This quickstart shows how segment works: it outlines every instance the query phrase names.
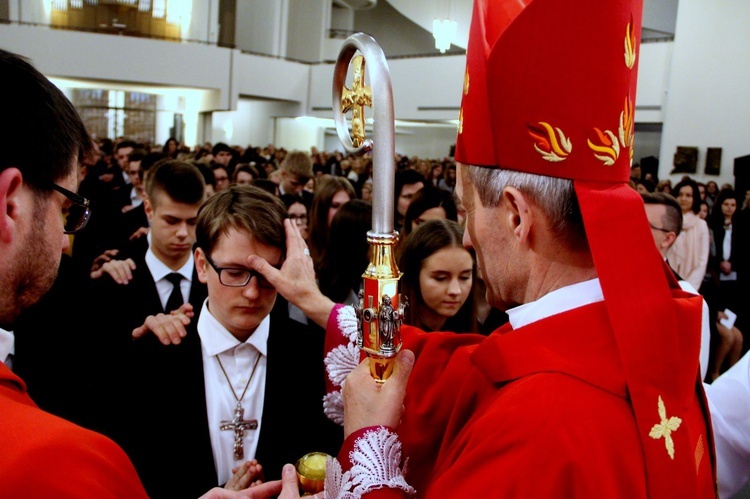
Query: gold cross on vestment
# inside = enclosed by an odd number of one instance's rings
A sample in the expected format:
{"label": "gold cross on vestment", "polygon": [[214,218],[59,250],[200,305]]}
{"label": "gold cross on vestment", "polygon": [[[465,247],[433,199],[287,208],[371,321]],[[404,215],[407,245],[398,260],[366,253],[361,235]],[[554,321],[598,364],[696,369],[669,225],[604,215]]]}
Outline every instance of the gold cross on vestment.
{"label": "gold cross on vestment", "polygon": [[244,432],[247,430],[255,430],[258,426],[257,420],[244,420],[244,410],[238,402],[234,412],[233,419],[230,421],[224,420],[220,421],[220,430],[229,430],[234,431],[234,460],[242,460],[244,456],[244,444],[243,446]]}
{"label": "gold cross on vestment", "polygon": [[352,142],[354,147],[360,147],[364,141],[365,135],[365,121],[364,106],[372,107],[372,93],[371,88],[365,85],[365,60],[361,55],[352,58],[353,76],[353,81],[351,90],[346,86],[344,86],[341,98],[341,105],[342,113],[345,114],[352,109]]}
{"label": "gold cross on vestment", "polygon": [[674,443],[670,433],[675,431],[680,427],[682,420],[678,417],[673,416],[667,419],[665,405],[660,395],[658,398],[658,411],[661,421],[653,426],[649,434],[650,437],[657,440],[663,437],[665,440],[665,445],[670,458],[674,461]]}

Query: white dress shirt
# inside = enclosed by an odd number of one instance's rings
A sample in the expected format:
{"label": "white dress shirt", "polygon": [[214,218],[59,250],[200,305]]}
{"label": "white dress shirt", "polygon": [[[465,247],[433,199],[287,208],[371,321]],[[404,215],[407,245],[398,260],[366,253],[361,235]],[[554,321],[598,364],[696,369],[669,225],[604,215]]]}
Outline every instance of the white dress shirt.
{"label": "white dress shirt", "polygon": [[[157,258],[150,245],[145,256],[145,261],[155,283],[161,302],[164,310],[173,288],[173,284],[165,277],[175,271],[172,270]],[[189,257],[185,264],[179,269],[176,272],[183,276],[180,287],[184,303],[188,302],[193,274],[194,260],[193,254],[191,252]]]}
{"label": "white dress shirt", "polygon": [[131,190],[130,195],[130,205],[135,208],[136,207],[141,205],[143,201],[143,200],[139,195],[136,188],[134,186]]}
{"label": "white dress shirt", "polygon": [[12,355],[14,355],[14,335],[12,331],[8,331],[0,328],[0,362],[3,362],[8,368],[12,370]]}
{"label": "white dress shirt", "polygon": [[510,324],[516,329],[563,312],[601,301],[604,299],[599,279],[595,278],[590,280],[563,287],[549,293],[535,301],[512,308],[507,311]]}
{"label": "white dress shirt", "polygon": [[[248,460],[252,460],[255,456],[262,424],[261,420],[264,404],[267,367],[267,346],[270,324],[270,316],[265,317],[253,334],[244,343],[240,342],[211,314],[207,299],[198,320],[197,329],[201,339],[207,414],[211,444],[219,483],[224,485],[231,477],[233,468]],[[237,403],[234,394],[242,399],[245,420],[258,420],[258,429],[245,431],[243,440],[244,456],[242,460],[234,460],[234,431],[220,430],[221,421],[232,421]],[[216,358],[220,358],[234,392],[228,385],[227,380]],[[257,367],[248,386],[248,378],[252,372],[257,359]],[[241,393],[248,387],[243,398]]]}
{"label": "white dress shirt", "polygon": [[731,497],[742,489],[750,480],[750,419],[750,360],[750,353],[747,353],[742,359],[709,385],[704,385],[711,415],[717,459],[717,469],[720,497]]}
{"label": "white dress shirt", "polygon": [[[727,261],[731,258],[732,237],[733,233],[731,224],[725,230],[725,235],[723,240],[722,249],[722,260]],[[719,273],[719,281],[737,281],[737,273],[733,269],[729,274],[725,274],[722,272]]]}

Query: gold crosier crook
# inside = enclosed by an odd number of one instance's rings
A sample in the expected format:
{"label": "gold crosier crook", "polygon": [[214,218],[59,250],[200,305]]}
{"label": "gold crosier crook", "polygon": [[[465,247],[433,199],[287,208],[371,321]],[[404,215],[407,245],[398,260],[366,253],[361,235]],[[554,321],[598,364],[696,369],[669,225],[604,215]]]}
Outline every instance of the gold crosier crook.
{"label": "gold crosier crook", "polygon": [[[335,66],[333,85],[333,101],[334,119],[339,138],[348,153],[358,155],[373,151],[373,201],[372,230],[366,235],[371,247],[371,260],[363,275],[363,288],[359,295],[359,303],[356,307],[359,345],[370,358],[370,374],[378,381],[385,381],[392,372],[394,358],[401,347],[401,327],[406,301],[399,292],[399,281],[402,274],[398,269],[395,261],[394,250],[399,234],[393,229],[395,165],[395,128],[391,80],[384,53],[372,37],[359,32],[346,39]],[[373,140],[365,137],[365,105],[373,108]],[[352,63],[354,80],[350,90],[345,84],[350,62]],[[345,115],[350,109],[352,113],[352,134],[350,134]],[[372,88],[365,85],[365,66]],[[355,57],[356,52],[363,54]]]}

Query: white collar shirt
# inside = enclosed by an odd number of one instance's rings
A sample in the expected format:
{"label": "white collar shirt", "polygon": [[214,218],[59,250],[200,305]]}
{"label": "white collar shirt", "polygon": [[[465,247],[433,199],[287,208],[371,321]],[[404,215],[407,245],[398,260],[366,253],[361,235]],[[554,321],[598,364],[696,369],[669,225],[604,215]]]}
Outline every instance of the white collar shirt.
{"label": "white collar shirt", "polygon": [[[730,260],[731,256],[732,238],[733,236],[732,225],[729,225],[725,230],[725,235],[723,240],[722,249],[722,259],[726,261]],[[737,275],[736,271],[732,270],[729,274],[725,274],[722,272],[719,273],[719,281],[733,281],[737,280]]]}
{"label": "white collar shirt", "polygon": [[[252,335],[243,343],[236,339],[210,312],[208,298],[204,304],[198,320],[197,329],[201,340],[207,415],[211,443],[218,480],[218,484],[225,484],[232,476],[231,470],[245,461],[254,459],[256,453],[262,424],[267,370],[267,345],[270,327],[270,316],[266,316]],[[244,410],[243,420],[257,420],[257,430],[245,430],[243,439],[244,457],[240,460],[234,460],[234,432],[229,430],[220,430],[221,421],[232,421],[237,401],[234,394],[241,399],[241,405]],[[257,360],[257,366],[253,375],[252,373]],[[226,373],[222,371],[218,358]],[[231,380],[231,389],[227,379]]]}
{"label": "white collar shirt", "polygon": [[137,190],[134,186],[131,190],[130,195],[130,204],[132,207],[136,207],[142,204],[142,199],[138,194]]}
{"label": "white collar shirt", "polygon": [[0,362],[5,363],[8,368],[12,370],[12,357],[14,354],[14,335],[12,331],[8,331],[0,328]]}
{"label": "white collar shirt", "polygon": [[532,302],[518,306],[508,310],[509,321],[514,330],[538,321],[579,307],[603,301],[604,298],[599,279],[595,278],[557,289]]}
{"label": "white collar shirt", "polygon": [[[145,257],[146,264],[153,278],[162,306],[164,310],[173,288],[173,284],[165,277],[174,272],[169,267],[159,260],[153,252],[150,244]],[[185,264],[177,271],[183,278],[180,284],[180,288],[184,303],[188,302],[193,274],[194,260],[192,252]]]}

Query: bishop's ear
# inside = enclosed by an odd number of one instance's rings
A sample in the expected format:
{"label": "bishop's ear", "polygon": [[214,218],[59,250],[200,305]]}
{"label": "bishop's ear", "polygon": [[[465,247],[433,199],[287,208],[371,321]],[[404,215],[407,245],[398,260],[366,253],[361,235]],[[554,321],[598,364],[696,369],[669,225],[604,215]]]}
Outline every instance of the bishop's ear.
{"label": "bishop's ear", "polygon": [[11,242],[21,212],[23,191],[23,178],[21,172],[16,168],[8,168],[0,172],[0,205],[2,208],[2,213],[0,213],[0,242],[7,244]]}
{"label": "bishop's ear", "polygon": [[527,243],[532,225],[534,220],[534,213],[527,197],[520,191],[513,187],[506,187],[503,191],[503,198],[507,210],[504,216],[509,229],[513,232],[519,244]]}

